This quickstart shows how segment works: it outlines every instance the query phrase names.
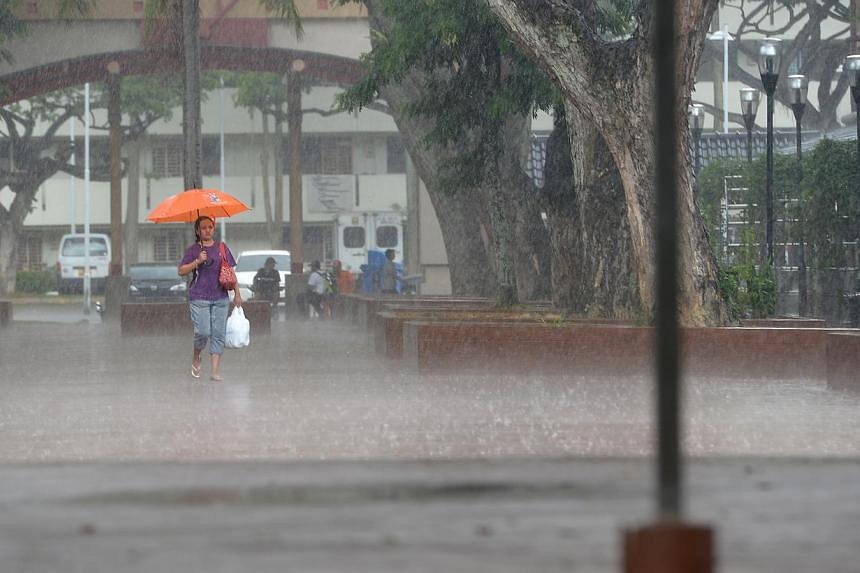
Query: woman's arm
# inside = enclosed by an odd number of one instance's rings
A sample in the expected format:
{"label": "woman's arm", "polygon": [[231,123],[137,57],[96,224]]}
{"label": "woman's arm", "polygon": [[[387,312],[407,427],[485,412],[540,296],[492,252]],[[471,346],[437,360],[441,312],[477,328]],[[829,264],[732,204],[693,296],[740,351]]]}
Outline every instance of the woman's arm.
{"label": "woman's arm", "polygon": [[207,254],[205,250],[201,248],[201,251],[197,258],[189,263],[182,265],[178,266],[178,273],[180,276],[184,276],[190,273],[198,268],[205,262],[207,258]]}

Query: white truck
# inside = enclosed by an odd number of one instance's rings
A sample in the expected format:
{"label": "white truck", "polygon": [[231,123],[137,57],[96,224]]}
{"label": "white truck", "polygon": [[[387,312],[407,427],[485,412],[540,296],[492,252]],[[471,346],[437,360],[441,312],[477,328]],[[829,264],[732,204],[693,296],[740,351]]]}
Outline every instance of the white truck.
{"label": "white truck", "polygon": [[[64,235],[60,242],[56,267],[58,291],[62,294],[73,292],[82,292],[86,265],[85,235],[81,233]],[[104,234],[90,233],[89,238],[89,269],[91,280],[91,287],[94,292],[100,292],[104,290],[105,277],[107,277],[111,258],[111,238]]]}
{"label": "white truck", "polygon": [[367,250],[375,250],[384,251],[388,249],[393,249],[395,253],[395,262],[402,263],[404,254],[403,241],[403,215],[395,212],[368,212],[364,213],[341,214],[337,219],[337,246],[335,258],[340,260],[344,269],[354,273],[360,272],[360,265],[367,263]]}

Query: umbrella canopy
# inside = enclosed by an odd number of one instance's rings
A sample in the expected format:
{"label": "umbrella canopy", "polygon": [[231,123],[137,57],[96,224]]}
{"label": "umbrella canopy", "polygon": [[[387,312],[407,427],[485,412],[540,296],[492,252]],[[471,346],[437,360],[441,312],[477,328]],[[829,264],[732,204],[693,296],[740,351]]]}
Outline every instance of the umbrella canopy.
{"label": "umbrella canopy", "polygon": [[224,192],[214,189],[190,189],[169,197],[156,206],[147,217],[147,220],[157,223],[176,222],[192,222],[203,215],[215,218],[232,216],[250,209],[238,199]]}

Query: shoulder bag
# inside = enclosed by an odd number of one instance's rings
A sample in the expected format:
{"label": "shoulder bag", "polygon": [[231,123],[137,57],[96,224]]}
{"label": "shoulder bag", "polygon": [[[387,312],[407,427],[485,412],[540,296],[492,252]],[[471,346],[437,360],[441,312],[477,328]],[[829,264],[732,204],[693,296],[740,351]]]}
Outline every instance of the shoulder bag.
{"label": "shoulder bag", "polygon": [[226,250],[222,241],[219,246],[221,257],[221,264],[219,276],[219,282],[221,286],[227,290],[233,290],[236,288],[237,278],[233,269],[229,264],[226,257]]}

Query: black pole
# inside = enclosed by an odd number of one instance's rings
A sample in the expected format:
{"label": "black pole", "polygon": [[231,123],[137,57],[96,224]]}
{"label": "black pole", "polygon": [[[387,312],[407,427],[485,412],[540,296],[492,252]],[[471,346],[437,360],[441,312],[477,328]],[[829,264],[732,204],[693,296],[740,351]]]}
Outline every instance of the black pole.
{"label": "black pole", "polygon": [[701,131],[698,129],[693,130],[694,144],[694,172],[697,179],[699,175],[700,169],[700,143]]}
{"label": "black pole", "polygon": [[773,267],[774,259],[773,230],[774,223],[773,186],[773,122],[774,104],[772,92],[768,90],[767,95],[767,124],[766,147],[766,232],[767,254],[767,262],[769,267]]}
{"label": "black pole", "polygon": [[752,163],[752,126],[750,121],[747,125],[747,157],[748,163]]}
{"label": "black pole", "polygon": [[802,120],[805,104],[795,103],[792,107],[796,121],[796,181],[797,213],[798,267],[798,311],[801,316],[805,316],[807,312],[807,288],[805,254],[805,224],[804,205],[801,186],[803,177],[802,154],[802,140],[801,136]]}
{"label": "black pole", "polygon": [[655,1],[655,41],[654,45],[656,120],[655,141],[656,209],[656,340],[658,440],[658,498],[660,515],[667,518],[680,517],[682,510],[682,471],[680,455],[679,386],[679,339],[677,317],[677,247],[676,243],[677,215],[677,197],[678,113],[679,109],[675,79],[675,13],[673,0]]}
{"label": "black pole", "polygon": [[858,178],[858,194],[860,194],[860,85],[851,87],[852,94],[855,105],[856,131],[857,131],[856,150],[857,152],[855,164],[857,166]]}

